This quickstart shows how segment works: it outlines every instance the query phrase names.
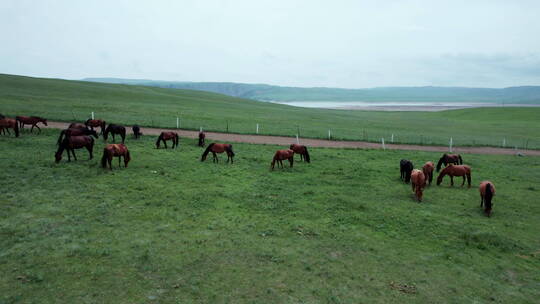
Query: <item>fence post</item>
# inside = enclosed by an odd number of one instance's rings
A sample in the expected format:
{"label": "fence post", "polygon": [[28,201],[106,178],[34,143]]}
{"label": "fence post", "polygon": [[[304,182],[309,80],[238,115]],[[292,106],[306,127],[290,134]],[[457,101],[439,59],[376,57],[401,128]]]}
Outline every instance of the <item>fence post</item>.
{"label": "fence post", "polygon": [[453,139],[451,136],[449,146],[449,151],[451,154],[452,151]]}
{"label": "fence post", "polygon": [[394,134],[392,134],[391,137],[391,143],[394,143]]}
{"label": "fence post", "polygon": [[179,117],[177,117],[176,120],[176,128],[179,129]]}
{"label": "fence post", "polygon": [[200,132],[202,133],[203,129],[202,130],[202,125],[200,128]]}
{"label": "fence post", "polygon": [[297,133],[296,135],[296,141],[298,145],[299,143],[299,137]]}
{"label": "fence post", "polygon": [[503,149],[506,145],[506,138],[503,138]]}
{"label": "fence post", "polygon": [[229,122],[227,119],[226,132],[227,134],[229,131]]}
{"label": "fence post", "polygon": [[330,141],[331,137],[331,132],[329,128],[328,133],[328,138]]}
{"label": "fence post", "polygon": [[256,127],[256,134],[259,134],[259,125],[257,122]]}
{"label": "fence post", "polygon": [[91,115],[93,121],[94,119],[94,113],[92,110]]}
{"label": "fence post", "polygon": [[385,145],[384,138],[381,138],[382,142],[382,147],[384,151],[385,149]]}

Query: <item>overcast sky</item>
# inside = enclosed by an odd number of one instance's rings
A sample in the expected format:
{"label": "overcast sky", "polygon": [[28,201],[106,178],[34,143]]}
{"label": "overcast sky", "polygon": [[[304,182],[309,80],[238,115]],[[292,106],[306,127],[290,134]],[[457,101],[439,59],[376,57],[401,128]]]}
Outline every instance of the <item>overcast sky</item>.
{"label": "overcast sky", "polygon": [[407,0],[371,1],[298,1],[284,0],[208,1],[95,1],[47,1],[0,0],[0,73],[72,79],[91,77],[112,77],[186,81],[222,81],[272,84],[290,86],[317,86],[359,88],[381,86],[453,86],[502,87],[520,85],[540,85],[540,1],[474,0],[461,1]]}

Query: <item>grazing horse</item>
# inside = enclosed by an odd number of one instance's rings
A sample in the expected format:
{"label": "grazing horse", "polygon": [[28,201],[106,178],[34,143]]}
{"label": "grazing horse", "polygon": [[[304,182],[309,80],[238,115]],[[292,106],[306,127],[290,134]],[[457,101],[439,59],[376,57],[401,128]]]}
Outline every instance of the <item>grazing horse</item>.
{"label": "grazing horse", "polygon": [[90,135],[96,137],[94,138],[98,138],[96,131],[87,129],[86,128],[82,129],[74,128],[68,128],[70,129],[65,129],[60,132],[60,135],[57,141],[57,145],[60,145],[63,139],[72,136]]}
{"label": "grazing horse", "polygon": [[139,125],[134,125],[133,124],[132,129],[135,139],[137,139],[142,135],[143,135],[141,131],[140,133],[140,129]]}
{"label": "grazing horse", "polygon": [[106,128],[104,134],[104,140],[105,142],[108,138],[108,134],[111,133],[113,138],[113,142],[115,142],[115,134],[119,134],[121,136],[122,140],[122,144],[124,144],[125,141],[126,131],[125,127],[118,125],[113,124],[109,124]]}
{"label": "grazing horse", "polygon": [[73,128],[82,129],[87,129],[87,126],[85,124],[79,123],[74,123],[76,122],[72,123],[67,127],[71,129]]}
{"label": "grazing horse", "polygon": [[282,161],[287,159],[289,161],[291,169],[293,167],[294,157],[294,151],[289,149],[290,150],[280,150],[276,151],[276,152],[271,163],[271,170],[273,170],[276,162],[278,162],[278,169],[280,164],[283,169],[283,163]]}
{"label": "grazing horse", "polygon": [[439,160],[437,164],[436,171],[439,172],[441,168],[442,163],[443,164],[446,166],[450,164],[460,165],[464,164],[463,163],[461,156],[458,154],[443,154],[441,158]]}
{"label": "grazing horse", "polygon": [[416,198],[420,203],[422,201],[423,191],[423,187],[424,189],[426,183],[426,179],[424,173],[418,169],[414,169],[411,174],[411,179],[412,191],[415,192]]}
{"label": "grazing horse", "polygon": [[129,151],[127,147],[123,144],[109,144],[104,148],[103,155],[101,160],[102,168],[107,168],[107,162],[111,171],[112,169],[112,161],[113,157],[118,157],[119,161],[119,168],[121,165],[121,158],[124,157],[124,162],[126,169],[130,160],[131,160]]}
{"label": "grazing horse", "polygon": [[433,177],[434,165],[434,163],[430,161],[428,161],[423,165],[422,170],[425,176],[426,182],[429,181],[429,185],[431,185]]}
{"label": "grazing horse", "polygon": [[303,145],[295,144],[291,144],[289,148],[289,149],[294,151],[294,153],[300,154],[301,160],[305,160],[308,163],[310,163],[310,156],[307,147]]}
{"label": "grazing horse", "polygon": [[167,144],[166,141],[168,140],[172,140],[173,144],[172,145],[172,149],[173,149],[178,146],[179,141],[179,137],[177,133],[175,132],[161,132],[156,142],[156,147],[158,150],[160,146],[160,142],[163,141],[165,148],[167,148]]}
{"label": "grazing horse", "polygon": [[106,127],[106,123],[104,120],[94,119],[89,119],[84,123],[87,129],[89,126],[91,130],[94,130],[94,127],[100,127],[101,130],[100,133],[102,136]]}
{"label": "grazing horse", "polygon": [[68,161],[71,161],[70,152],[71,152],[75,160],[77,160],[74,149],[86,148],[89,153],[89,159],[93,159],[93,153],[94,139],[89,136],[84,135],[82,136],[66,136],[60,144],[55,156],[56,163],[60,162],[64,150],[67,150],[68,157]]}
{"label": "grazing horse", "polygon": [[411,161],[404,159],[403,158],[400,162],[400,177],[405,183],[409,183],[411,177],[411,173],[413,169],[413,164]]}
{"label": "grazing horse", "polygon": [[465,178],[467,177],[468,185],[469,188],[471,185],[471,169],[469,166],[465,165],[450,165],[442,169],[437,179],[437,185],[440,185],[445,175],[449,175],[451,180],[451,186],[453,186],[453,177],[456,176],[461,176],[463,177],[463,181],[462,186],[463,186],[465,182]]}
{"label": "grazing horse", "polygon": [[484,211],[487,216],[490,217],[492,209],[492,198],[495,194],[495,188],[492,182],[488,181],[484,181],[480,183],[479,190],[481,198],[481,202],[480,207],[481,207],[485,204]]}
{"label": "grazing horse", "polygon": [[4,134],[5,130],[9,134],[11,134],[9,130],[9,128],[13,129],[16,137],[19,137],[19,125],[15,119],[5,117],[1,119],[0,120],[0,128]]}
{"label": "grazing horse", "polygon": [[232,145],[230,144],[211,143],[206,149],[203,153],[201,158],[201,162],[206,160],[208,153],[211,152],[213,153],[213,162],[219,162],[219,160],[216,154],[217,153],[221,153],[226,152],[228,157],[227,162],[231,161],[231,165],[233,163],[233,159],[235,155],[234,151],[233,153]]}
{"label": "grazing horse", "polygon": [[32,125],[30,132],[32,133],[34,127],[38,128],[38,130],[40,134],[41,130],[37,124],[40,122],[47,126],[47,120],[43,118],[36,116],[29,116],[31,117],[25,116],[16,116],[16,119],[19,124],[20,129],[23,129],[25,124]]}
{"label": "grazing horse", "polygon": [[204,147],[205,145],[205,133],[201,131],[200,131],[198,135],[198,146],[200,147]]}

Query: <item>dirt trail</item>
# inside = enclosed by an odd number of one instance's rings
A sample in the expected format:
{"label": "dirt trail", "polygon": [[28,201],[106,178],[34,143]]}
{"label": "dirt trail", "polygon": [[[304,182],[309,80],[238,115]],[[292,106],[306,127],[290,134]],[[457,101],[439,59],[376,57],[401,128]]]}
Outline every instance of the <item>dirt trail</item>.
{"label": "dirt trail", "polygon": [[[259,144],[289,145],[296,142],[296,138],[281,136],[257,135],[233,134],[227,133],[205,132],[207,141],[214,140],[228,142],[237,142]],[[375,143],[359,141],[339,141],[304,138],[300,138],[300,142],[304,145],[311,147],[346,148],[382,149],[381,143]],[[511,149],[488,147],[454,147],[454,153],[492,154],[515,155],[516,151]],[[407,150],[437,152],[448,152],[448,147],[444,146],[427,146],[399,144],[386,144],[386,149],[399,150]],[[178,133],[180,137],[198,138],[198,131],[193,131],[178,129],[150,128],[141,127],[141,132],[145,135],[158,135],[163,131],[173,131]],[[66,129],[69,123],[48,121],[49,128]],[[540,156],[540,150],[525,150],[527,151],[517,150],[527,156]],[[131,129],[127,128],[128,133],[131,134]]]}

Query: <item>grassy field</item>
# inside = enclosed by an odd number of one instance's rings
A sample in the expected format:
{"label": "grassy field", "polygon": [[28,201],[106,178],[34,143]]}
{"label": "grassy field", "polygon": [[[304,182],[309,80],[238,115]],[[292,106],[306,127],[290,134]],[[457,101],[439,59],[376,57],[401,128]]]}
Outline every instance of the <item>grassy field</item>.
{"label": "grassy field", "polygon": [[[140,141],[126,140],[134,158],[127,169],[102,170],[98,164],[103,144],[99,138],[94,160],[88,161],[86,152],[78,151],[79,162],[54,164],[56,131],[46,129],[40,136],[0,137],[0,168],[2,175],[0,194],[0,303],[389,303],[530,303],[537,302],[540,295],[540,203],[540,158],[505,156],[464,155],[465,162],[473,167],[473,188],[449,187],[447,179],[442,186],[431,186],[425,191],[423,204],[415,202],[409,186],[399,181],[398,161],[407,157],[417,165],[438,158],[438,154],[419,152],[364,150],[312,149],[312,164],[297,163],[293,169],[269,171],[269,161],[277,146],[235,144],[236,160],[234,165],[199,162],[201,151],[192,140],[182,139],[178,151],[153,149],[154,137],[144,137]],[[497,188],[492,218],[486,218],[479,209],[478,183],[484,179],[492,180]]]}
{"label": "grassy field", "polygon": [[176,117],[180,116],[180,128],[197,129],[201,127],[208,131],[243,133],[254,134],[258,122],[261,134],[294,136],[298,131],[301,137],[327,138],[329,128],[333,139],[379,141],[384,137],[388,143],[393,133],[395,142],[407,143],[447,145],[451,136],[455,145],[482,145],[501,146],[505,138],[507,147],[512,147],[540,149],[540,108],[490,108],[459,110],[439,112],[386,112],[308,109],[242,99],[206,92],[148,87],[33,78],[0,74],[0,112],[9,115],[38,115],[53,120],[71,121],[88,119],[93,110],[98,118],[111,122],[129,125],[135,124],[158,127],[176,127]]}

